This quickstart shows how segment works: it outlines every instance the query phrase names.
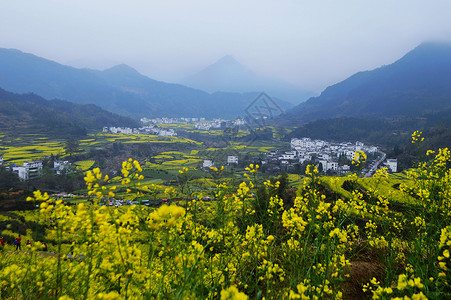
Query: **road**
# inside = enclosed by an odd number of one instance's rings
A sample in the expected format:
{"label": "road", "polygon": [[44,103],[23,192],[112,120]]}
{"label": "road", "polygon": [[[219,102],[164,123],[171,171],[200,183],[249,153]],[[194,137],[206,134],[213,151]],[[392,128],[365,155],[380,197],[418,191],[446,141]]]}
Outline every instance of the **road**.
{"label": "road", "polygon": [[380,151],[378,152],[382,155],[381,158],[372,164],[371,163],[370,169],[369,171],[365,173],[363,177],[371,177],[375,172],[378,168],[381,163],[386,159],[386,154],[384,152]]}

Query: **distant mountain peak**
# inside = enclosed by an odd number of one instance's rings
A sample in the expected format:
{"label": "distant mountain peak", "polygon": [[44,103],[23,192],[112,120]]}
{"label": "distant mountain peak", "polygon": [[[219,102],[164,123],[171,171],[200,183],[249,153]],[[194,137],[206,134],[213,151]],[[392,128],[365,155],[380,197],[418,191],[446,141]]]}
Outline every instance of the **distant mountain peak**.
{"label": "distant mountain peak", "polygon": [[212,66],[217,65],[235,65],[239,66],[244,67],[233,55],[226,55],[224,56],[215,62]]}
{"label": "distant mountain peak", "polygon": [[206,67],[197,73],[186,78],[182,83],[186,85],[213,93],[218,91],[237,92],[241,93],[252,92],[260,92],[264,91],[275,97],[295,103],[298,103],[313,95],[312,93],[301,88],[292,85],[279,79],[266,77],[256,74],[238,61],[233,55],[225,55],[214,63]]}
{"label": "distant mountain peak", "polygon": [[225,55],[220,59],[217,61],[222,60],[236,60],[234,56],[230,54],[226,55]]}
{"label": "distant mountain peak", "polygon": [[212,64],[200,71],[197,75],[205,74],[207,76],[211,76],[212,74],[216,74],[216,76],[224,77],[227,74],[231,72],[237,72],[237,74],[229,74],[232,75],[238,75],[242,76],[244,72],[244,74],[251,74],[255,76],[252,71],[248,69],[231,55],[226,55],[221,58]]}
{"label": "distant mountain peak", "polygon": [[[0,87],[16,93],[26,93],[33,92],[50,99],[66,99],[78,103],[93,103],[114,112],[138,118],[147,117],[159,117],[163,116],[174,117],[188,116],[212,118],[235,118],[241,115],[246,107],[251,103],[258,94],[254,93],[219,93],[211,94],[177,84],[171,84],[151,79],[125,64],[118,65],[103,71],[76,68],[63,65],[43,58],[13,50],[18,55],[12,55],[10,50],[0,50]],[[288,103],[280,102],[284,109],[292,106]],[[4,114],[5,110],[0,109],[0,115]],[[229,79],[231,74],[226,74]]]}
{"label": "distant mountain peak", "polygon": [[119,64],[105,70],[102,72],[111,73],[117,73],[124,74],[135,75],[140,74],[137,70],[125,64]]}

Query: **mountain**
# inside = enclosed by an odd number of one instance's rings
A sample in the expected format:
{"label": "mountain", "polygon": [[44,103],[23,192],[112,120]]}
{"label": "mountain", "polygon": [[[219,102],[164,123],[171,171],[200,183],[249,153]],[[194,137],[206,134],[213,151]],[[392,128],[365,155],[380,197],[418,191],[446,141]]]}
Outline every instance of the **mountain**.
{"label": "mountain", "polygon": [[210,92],[220,91],[229,92],[241,92],[264,91],[271,96],[277,97],[291,102],[297,104],[309,98],[313,93],[300,88],[279,79],[262,77],[249,70],[239,62],[232,55],[227,55],[195,74],[182,81],[185,85]]}
{"label": "mountain", "polygon": [[314,97],[288,111],[284,118],[284,122],[297,125],[320,119],[340,117],[389,118],[395,118],[403,116],[421,116],[451,109],[451,44],[439,43],[423,43],[392,64],[370,71],[360,72],[355,74],[343,81],[327,88],[318,97]]}
{"label": "mountain", "polygon": [[[429,141],[432,135],[430,130],[439,130],[446,131],[448,135],[451,135],[451,110],[443,112],[423,115],[422,117],[401,117],[393,119],[372,118],[350,117],[341,117],[337,118],[321,119],[307,123],[289,133],[286,138],[309,137],[313,139],[318,139],[338,142],[347,141],[361,141],[366,143],[387,146],[393,146],[397,144],[405,144],[411,142],[411,133],[416,130],[423,131],[426,138]],[[443,141],[442,147],[449,147],[449,139]]]}
{"label": "mountain", "polygon": [[[59,98],[82,104],[95,104],[111,112],[133,117],[137,119],[143,117],[179,117],[183,116],[194,117],[213,117],[234,118],[242,115],[246,107],[257,97],[259,93],[228,93],[224,95],[212,94],[178,84],[172,84],[154,80],[143,75],[127,65],[119,65],[103,71],[75,68],[59,64],[55,62],[13,49],[0,49],[0,87],[16,93],[36,93],[48,99]],[[289,103],[279,100],[278,105],[285,109],[293,106]]]}
{"label": "mountain", "polygon": [[82,105],[60,100],[47,100],[35,94],[16,94],[0,89],[0,132],[6,132],[11,131],[29,133],[43,133],[60,136],[75,135],[85,135],[88,129],[93,129],[98,130],[105,126],[117,126],[138,127],[139,123],[135,120],[108,112],[95,105],[91,104]]}

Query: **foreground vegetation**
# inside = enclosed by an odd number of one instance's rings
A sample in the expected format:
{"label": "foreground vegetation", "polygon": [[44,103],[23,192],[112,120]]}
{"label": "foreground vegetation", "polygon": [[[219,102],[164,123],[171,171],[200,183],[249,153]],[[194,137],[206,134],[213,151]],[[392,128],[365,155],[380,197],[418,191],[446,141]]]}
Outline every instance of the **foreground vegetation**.
{"label": "foreground vegetation", "polygon": [[[140,163],[131,159],[123,162],[120,178],[110,178],[97,168],[86,173],[85,179],[89,193],[88,199],[73,206],[36,191],[28,200],[40,208],[32,211],[9,213],[2,216],[3,233],[9,243],[19,233],[32,244],[17,252],[8,244],[0,255],[0,298],[47,298],[64,299],[95,298],[99,299],[154,298],[176,299],[183,298],[260,299],[295,298],[408,298],[417,299],[450,297],[451,197],[450,151],[443,148],[436,153],[428,151],[428,160],[419,164],[404,176],[390,177],[381,170],[372,179],[362,179],[356,174],[340,179],[319,176],[315,167],[309,166],[295,198],[289,197],[284,181],[260,178],[257,164],[247,167],[239,186],[222,177],[225,168],[212,168],[212,189],[201,191],[190,187],[190,169],[185,167],[178,172],[178,188],[169,188],[155,184],[146,184]],[[151,198],[158,194],[171,198],[182,192],[187,196],[176,203],[153,208],[141,205],[115,207],[102,205],[106,199],[120,196],[135,199]],[[362,156],[357,156],[353,165],[362,165]],[[206,195],[211,195],[212,201],[202,201]],[[179,153],[165,153],[173,157]],[[45,243],[49,251],[42,251]]]}

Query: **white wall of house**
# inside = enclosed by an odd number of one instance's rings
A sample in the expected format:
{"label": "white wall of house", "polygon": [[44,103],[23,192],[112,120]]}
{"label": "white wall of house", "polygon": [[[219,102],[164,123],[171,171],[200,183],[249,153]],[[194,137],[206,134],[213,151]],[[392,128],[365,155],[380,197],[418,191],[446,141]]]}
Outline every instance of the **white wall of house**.
{"label": "white wall of house", "polygon": [[54,169],[58,175],[65,173],[66,173],[69,171],[70,165],[69,161],[61,161],[55,160],[54,163]]}
{"label": "white wall of house", "polygon": [[213,166],[213,161],[211,160],[205,159],[203,163],[203,167],[206,168],[214,167]]}
{"label": "white wall of house", "polygon": [[327,170],[332,170],[336,171],[338,168],[338,163],[336,162],[327,162]]}
{"label": "white wall of house", "polygon": [[31,162],[24,162],[23,166],[17,166],[12,168],[13,172],[16,172],[21,180],[27,180],[37,178],[41,176],[42,172],[42,168],[43,166],[41,161],[33,161]]}
{"label": "white wall of house", "polygon": [[395,173],[396,171],[397,173],[397,159],[387,159],[387,163],[386,163],[388,167],[389,167],[391,171]]}
{"label": "white wall of house", "polygon": [[238,164],[238,156],[234,155],[235,156],[228,156],[227,158],[227,162],[229,165],[232,164]]}
{"label": "white wall of house", "polygon": [[345,172],[349,172],[350,170],[350,166],[348,165],[342,165],[344,166],[340,166],[339,169],[340,171]]}
{"label": "white wall of house", "polygon": [[322,164],[323,170],[324,172],[327,171],[327,161],[325,160],[319,160],[319,164]]}
{"label": "white wall of house", "polygon": [[288,151],[281,155],[280,159],[287,160],[292,160],[296,159],[297,155],[296,151]]}
{"label": "white wall of house", "polygon": [[375,153],[379,150],[378,149],[376,146],[372,146],[368,148],[368,152],[371,153]]}

